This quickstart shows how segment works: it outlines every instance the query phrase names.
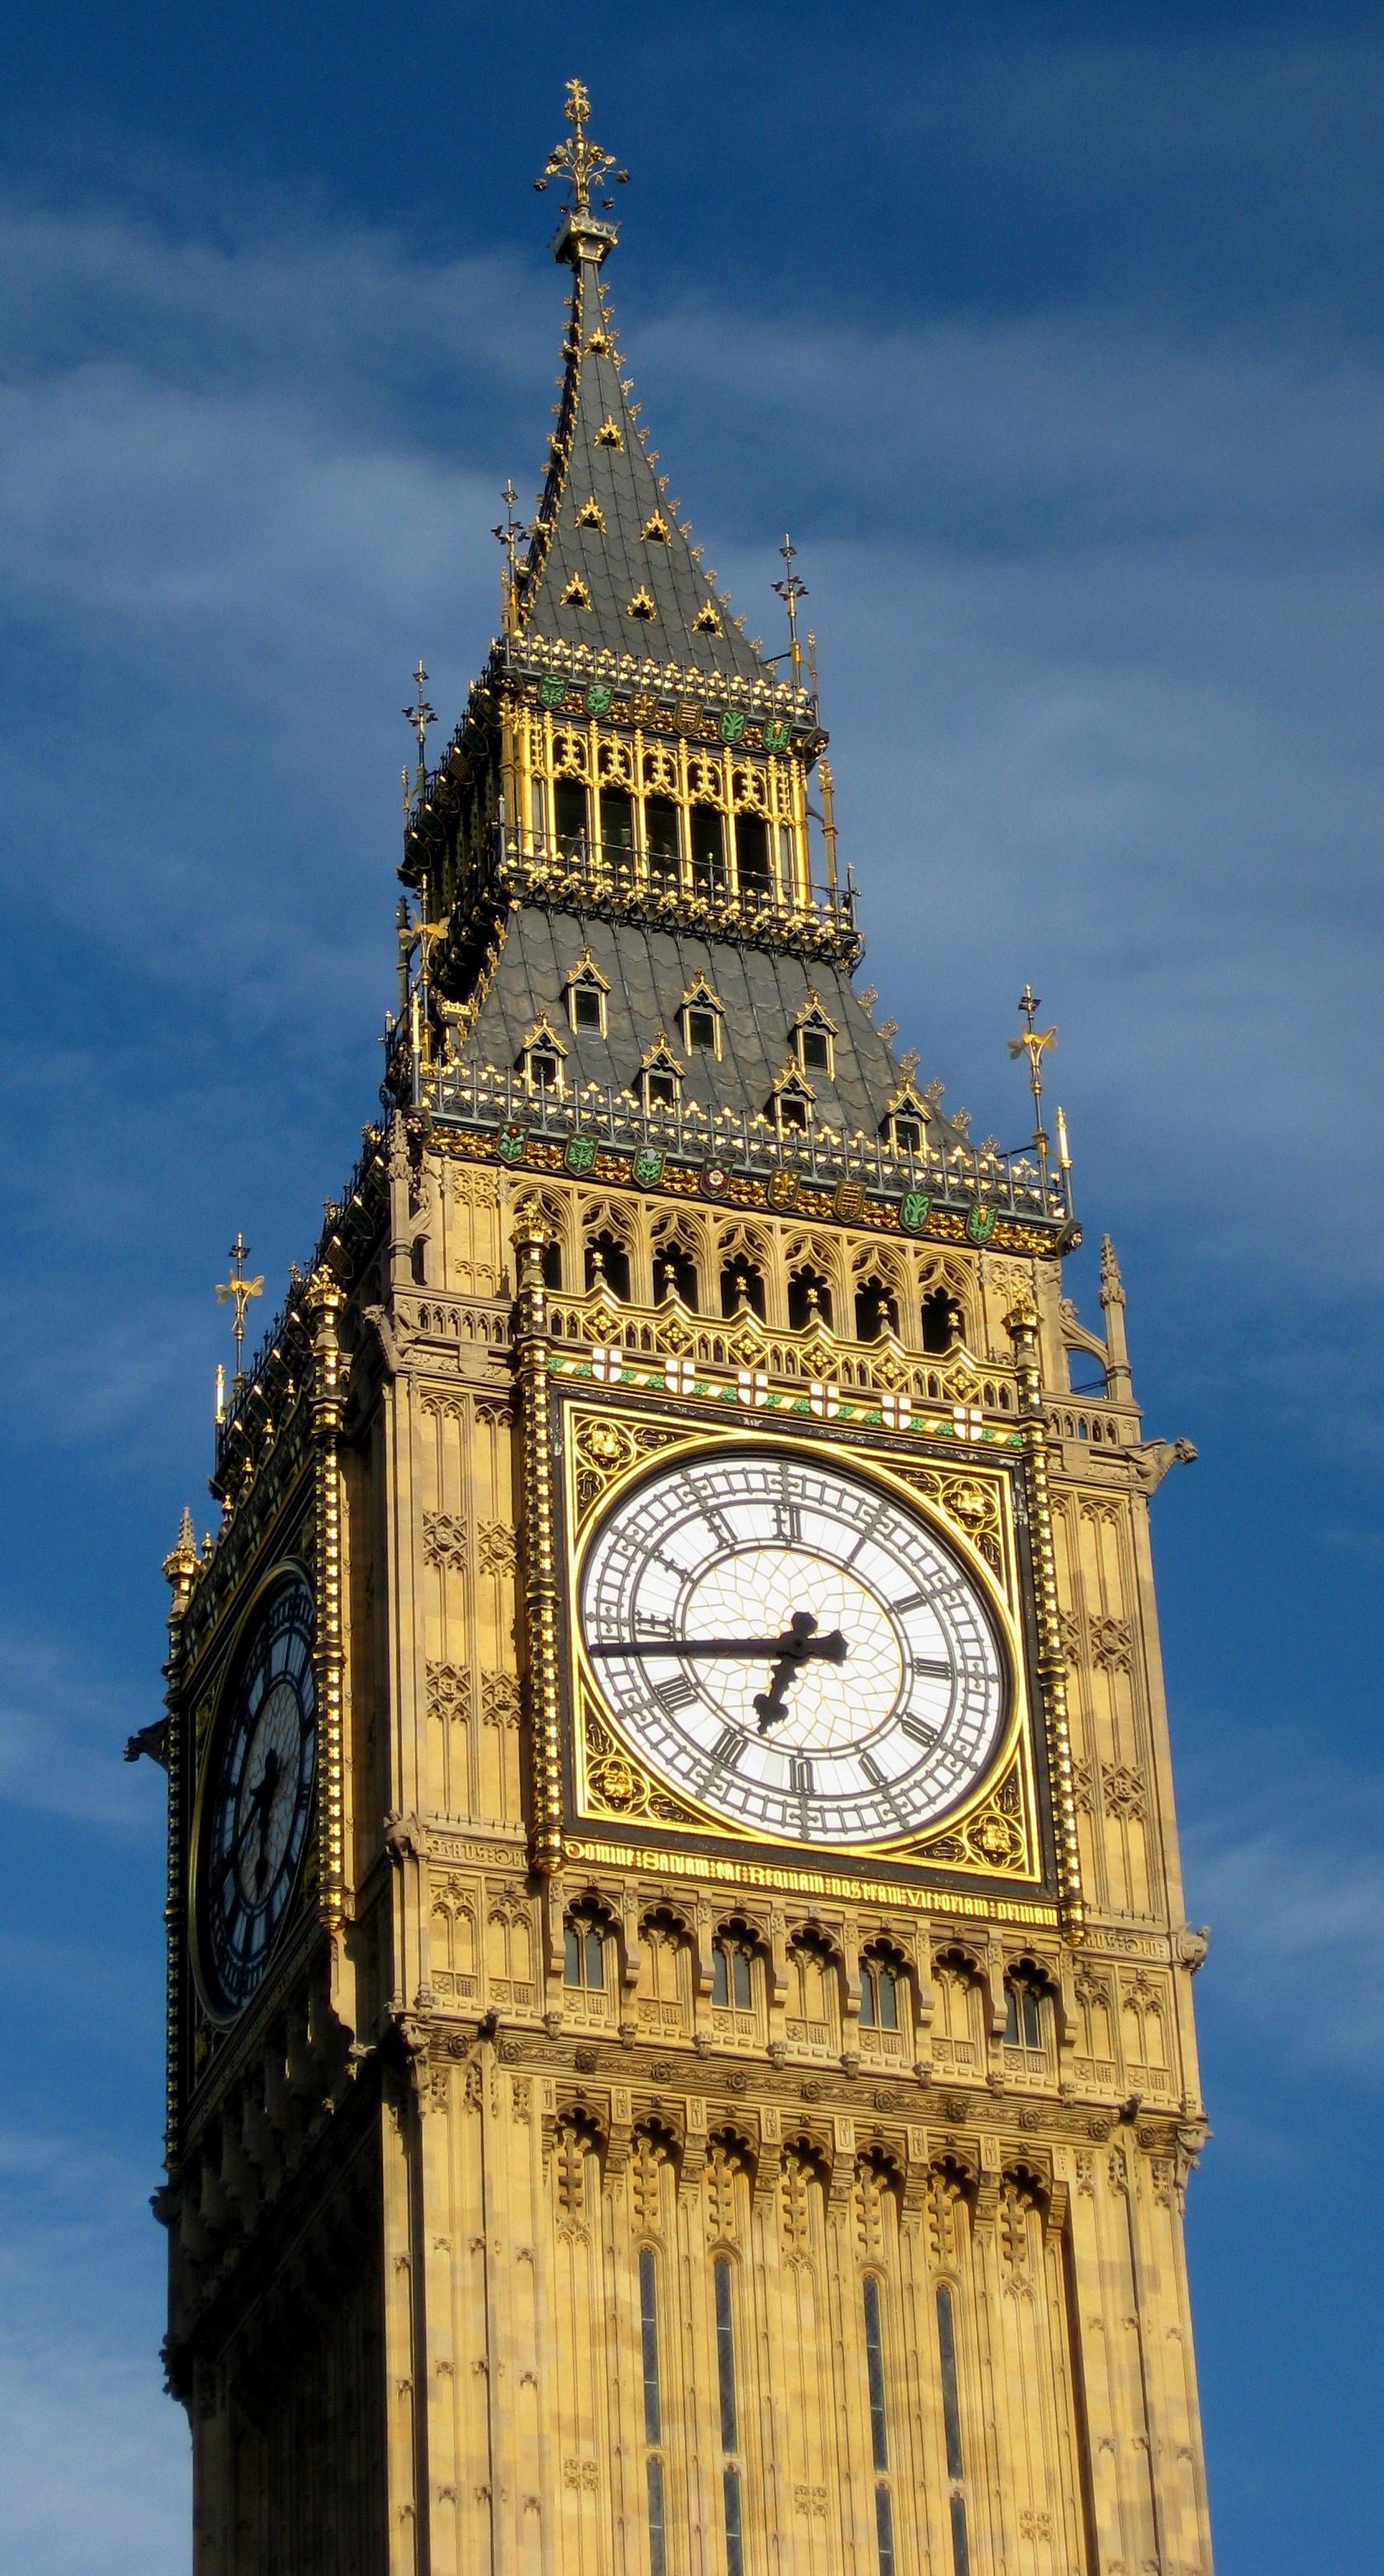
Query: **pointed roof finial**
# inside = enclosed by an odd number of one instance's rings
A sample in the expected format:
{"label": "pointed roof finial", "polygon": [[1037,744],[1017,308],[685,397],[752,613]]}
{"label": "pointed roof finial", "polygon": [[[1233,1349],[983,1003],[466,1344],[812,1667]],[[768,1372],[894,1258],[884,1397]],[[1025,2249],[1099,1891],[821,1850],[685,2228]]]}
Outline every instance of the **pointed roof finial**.
{"label": "pointed roof finial", "polygon": [[1056,1025],[1043,1034],[1034,1028],[1035,1017],[1041,1006],[1040,1000],[1032,995],[1031,984],[1027,983],[1016,1007],[1027,1022],[1026,1035],[1008,1040],[1011,1061],[1026,1053],[1030,1066],[1030,1080],[1036,1119],[1034,1142],[1038,1157],[1044,1203],[1046,1207],[1049,1140],[1042,1124],[1041,1111],[1041,1060],[1044,1050],[1055,1045],[1057,1038]]}
{"label": "pointed roof finial", "polygon": [[796,615],[797,602],[808,595],[807,586],[792,570],[797,551],[792,545],[790,537],[787,533],[780,551],[786,565],[786,580],[772,584],[774,590],[785,602],[789,619],[790,643],[794,686],[798,685],[801,661],[801,650],[797,638]]}
{"label": "pointed roof finial", "polygon": [[236,1365],[235,1386],[238,1392],[244,1381],[241,1363],[245,1324],[245,1309],[248,1301],[263,1295],[263,1273],[251,1280],[244,1277],[244,1261],[250,1249],[244,1242],[239,1228],[228,1258],[235,1264],[231,1280],[216,1285],[215,1293],[218,1303],[233,1301],[235,1309],[232,1328],[236,1347]]}

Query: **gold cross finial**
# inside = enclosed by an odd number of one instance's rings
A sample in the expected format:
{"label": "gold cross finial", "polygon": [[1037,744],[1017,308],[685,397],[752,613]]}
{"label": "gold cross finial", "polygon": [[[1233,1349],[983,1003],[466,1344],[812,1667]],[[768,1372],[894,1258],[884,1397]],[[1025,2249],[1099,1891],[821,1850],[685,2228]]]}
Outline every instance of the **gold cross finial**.
{"label": "gold cross finial", "polygon": [[1027,982],[1016,1007],[1027,1023],[1025,1035],[1007,1040],[1011,1061],[1026,1053],[1029,1059],[1031,1088],[1034,1101],[1036,1124],[1034,1137],[1044,1188],[1046,1192],[1048,1139],[1042,1124],[1040,1106],[1042,1086],[1041,1061],[1044,1051],[1055,1045],[1058,1035],[1056,1025],[1046,1032],[1038,1032],[1033,1024],[1042,1002],[1032,994],[1031,984]]}
{"label": "gold cross finial", "polygon": [[[534,183],[537,192],[543,192],[553,177],[565,178],[572,190],[572,212],[590,215],[592,190],[614,166],[614,157],[589,141],[585,129],[590,113],[590,99],[580,79],[567,82],[565,115],[574,130],[574,139],[557,144],[548,156],[543,175]],[[619,184],[628,184],[630,172],[622,170],[616,173]],[[605,200],[608,208],[614,201]]]}
{"label": "gold cross finial", "polygon": [[250,1248],[243,1243],[242,1233],[239,1229],[228,1258],[235,1264],[233,1274],[229,1282],[216,1284],[215,1292],[218,1303],[234,1302],[233,1334],[237,1353],[235,1380],[237,1387],[244,1382],[241,1365],[245,1310],[248,1300],[263,1296],[263,1274],[249,1281],[244,1276],[244,1262]]}

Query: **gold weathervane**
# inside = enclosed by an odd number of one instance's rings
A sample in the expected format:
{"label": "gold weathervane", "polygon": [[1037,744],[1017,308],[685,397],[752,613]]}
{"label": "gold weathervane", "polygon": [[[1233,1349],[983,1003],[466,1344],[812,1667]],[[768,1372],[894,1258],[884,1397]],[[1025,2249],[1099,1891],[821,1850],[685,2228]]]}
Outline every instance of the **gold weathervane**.
{"label": "gold weathervane", "polygon": [[[588,140],[585,129],[590,112],[590,99],[580,79],[567,82],[565,116],[574,129],[574,137],[555,146],[548,157],[543,174],[533,183],[537,192],[545,192],[551,178],[564,178],[572,188],[572,213],[591,214],[591,191],[614,166],[615,157]],[[629,184],[630,174],[626,169],[616,172],[618,184]],[[602,200],[607,211],[613,206],[613,200]]]}
{"label": "gold weathervane", "polygon": [[797,637],[796,618],[797,602],[808,595],[807,586],[792,570],[797,550],[792,545],[790,537],[787,533],[780,551],[786,566],[786,580],[772,584],[773,591],[786,603],[790,633],[790,649],[794,687],[799,684],[801,652]]}
{"label": "gold weathervane", "polygon": [[515,517],[514,506],[518,497],[510,476],[500,496],[506,507],[506,521],[493,527],[492,534],[506,546],[508,571],[502,594],[502,610],[506,631],[513,631],[517,608],[518,548],[529,540],[531,531],[527,524]]}
{"label": "gold weathervane", "polygon": [[[263,1273],[251,1280],[244,1277],[244,1262],[249,1251],[239,1230],[228,1256],[235,1266],[230,1281],[216,1284],[215,1292],[218,1303],[234,1302],[233,1334],[236,1347],[235,1389],[239,1390],[245,1382],[241,1365],[245,1325],[245,1308],[250,1299],[263,1296]],[[224,1369],[218,1363],[217,1378],[217,1422],[224,1420]]]}
{"label": "gold weathervane", "polygon": [[[1058,1031],[1055,1025],[1045,1033],[1035,1030],[1034,1019],[1042,1004],[1031,992],[1031,984],[1027,983],[1016,1007],[1027,1022],[1026,1035],[1007,1040],[1011,1061],[1026,1053],[1029,1059],[1031,1088],[1034,1102],[1036,1123],[1033,1141],[1038,1155],[1043,1192],[1046,1199],[1049,1140],[1042,1123],[1041,1108],[1042,1081],[1041,1061],[1044,1051],[1056,1044]],[[1059,1110],[1061,1142],[1065,1153],[1065,1123]]]}

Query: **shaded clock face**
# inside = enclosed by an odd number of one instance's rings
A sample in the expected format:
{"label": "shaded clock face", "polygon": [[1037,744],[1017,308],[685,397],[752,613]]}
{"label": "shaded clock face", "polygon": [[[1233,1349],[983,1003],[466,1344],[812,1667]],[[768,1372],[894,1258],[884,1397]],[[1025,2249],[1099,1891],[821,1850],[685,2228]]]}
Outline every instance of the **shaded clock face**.
{"label": "shaded clock face", "polygon": [[980,1588],[917,1512],[864,1477],[822,1461],[757,1448],[704,1455],[668,1465],[625,1496],[599,1527],[585,1557],[578,1596],[582,1640],[601,1694],[625,1736],[665,1781],[744,1829],[794,1841],[842,1847],[911,1836],[956,1806],[987,1772],[1004,1729],[1008,1699],[1005,1662]]}
{"label": "shaded clock face", "polygon": [[294,1569],[252,1611],[250,1634],[240,1653],[229,1697],[220,1713],[205,1801],[198,1864],[198,1950],[209,2001],[226,2017],[236,2013],[251,1999],[263,1976],[296,1885],[308,1834],[315,1766],[314,1607],[307,1581]]}

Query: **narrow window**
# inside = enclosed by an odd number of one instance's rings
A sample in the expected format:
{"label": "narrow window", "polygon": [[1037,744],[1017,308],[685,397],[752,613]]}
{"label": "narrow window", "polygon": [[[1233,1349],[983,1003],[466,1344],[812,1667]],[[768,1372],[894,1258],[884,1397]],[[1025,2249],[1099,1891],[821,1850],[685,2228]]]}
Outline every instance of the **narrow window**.
{"label": "narrow window", "polygon": [[1017,1991],[1012,1983],[1006,1981],[1005,1994],[1006,2011],[1005,2034],[1006,2044],[1015,2046],[1019,2045],[1018,2000]]}
{"label": "narrow window", "polygon": [[724,2257],[714,2265],[716,2332],[722,2450],[727,2456],[723,2474],[723,2494],[727,2568],[727,2576],[743,2576],[743,2553],[740,2473],[731,2456],[738,2451],[738,2429],[735,2387],[731,2265]]}
{"label": "narrow window", "polygon": [[689,1009],[687,1013],[687,1040],[689,1051],[716,1051],[716,1015],[710,1011]]}
{"label": "narrow window", "polygon": [[564,1984],[578,1988],[582,1982],[582,1967],[581,1938],[576,1926],[570,1922],[565,1926],[564,1945]]}
{"label": "narrow window", "polygon": [[767,824],[762,817],[743,813],[737,819],[735,827],[738,876],[742,892],[758,901],[768,900],[771,890]]}
{"label": "narrow window", "polygon": [[959,2491],[963,2473],[952,2297],[950,2289],[944,2285],[937,2290],[937,2309],[948,2479],[954,2489],[950,2499],[954,2576],[969,2576],[969,2553],[964,2495]]}
{"label": "narrow window", "polygon": [[607,858],[630,856],[633,845],[632,803],[628,793],[620,789],[603,788],[600,793],[600,815],[603,850]]}
{"label": "narrow window", "polygon": [[895,2562],[890,2489],[881,2483],[876,2490],[876,2514],[879,2576],[895,2576]]}
{"label": "narrow window", "polygon": [[680,860],[679,808],[671,798],[652,796],[645,800],[645,825],[647,853],[651,865],[676,871]]}
{"label": "narrow window", "polygon": [[677,1104],[677,1077],[669,1071],[655,1070],[645,1076],[647,1101],[650,1108],[661,1106],[672,1108]]}
{"label": "narrow window", "polygon": [[747,1953],[737,1948],[732,1954],[732,1988],[735,2009],[749,2011],[752,2007],[751,1961]]}
{"label": "narrow window", "polygon": [[539,1051],[531,1051],[528,1059],[530,1078],[533,1086],[541,1092],[557,1089],[559,1080],[559,1059],[554,1055]]}
{"label": "narrow window", "polygon": [[675,1243],[664,1248],[656,1259],[655,1270],[660,1300],[676,1294],[690,1311],[698,1311],[698,1281],[695,1261],[683,1247]]}
{"label": "narrow window", "polygon": [[715,2307],[721,2442],[723,2452],[734,2455],[738,2449],[738,2430],[735,2385],[731,2265],[728,2259],[719,2257],[714,2266]]}
{"label": "narrow window", "polygon": [[579,782],[568,779],[558,781],[554,788],[554,810],[556,835],[559,846],[565,853],[584,852],[588,831],[588,814],[587,791]]}
{"label": "narrow window", "polygon": [[594,1925],[587,1929],[585,1937],[585,1983],[589,1989],[598,1991],[604,1989],[604,1943],[600,1932]]}
{"label": "narrow window", "polygon": [[862,2027],[871,2028],[876,2027],[874,1971],[868,1963],[862,1961],[860,1985],[860,2023]]}
{"label": "narrow window", "polygon": [[729,1991],[727,1955],[722,1945],[718,1944],[713,1949],[713,2006],[729,2007]]}
{"label": "narrow window", "polygon": [[744,2576],[741,2518],[741,2495],[739,2471],[733,2466],[727,2466],[723,2473],[723,2484],[727,2564],[727,2576]]}
{"label": "narrow window", "polygon": [[887,2030],[898,2030],[897,1979],[893,1971],[882,1967],[878,1972],[879,2016],[880,2026]]}
{"label": "narrow window", "polygon": [[825,1031],[808,1027],[800,1031],[800,1060],[805,1071],[828,1073],[830,1069],[830,1053],[828,1036]]}
{"label": "narrow window", "polygon": [[426,1285],[426,1241],[420,1237],[414,1240],[412,1248],[411,1265],[413,1284]]}
{"label": "narrow window", "polygon": [[[657,2457],[647,2460],[646,2469],[651,2576],[666,2576],[666,2555],[663,2462]],[[892,2576],[892,2561],[888,2576]]]}
{"label": "narrow window", "polygon": [[736,1261],[726,1264],[721,1273],[722,1316],[733,1317],[745,1306],[763,1322],[766,1314],[766,1294],[762,1274],[749,1262]]}
{"label": "narrow window", "polygon": [[712,806],[698,805],[691,808],[692,873],[695,890],[704,893],[717,891],[723,879],[725,863],[723,821],[720,812]]}
{"label": "narrow window", "polygon": [[658,2344],[656,2261],[652,2250],[641,2250],[639,2261],[640,2308],[645,2430],[646,2443],[654,2447],[661,2442],[661,2417]]}
{"label": "narrow window", "polygon": [[572,1024],[577,1029],[600,1031],[602,1027],[602,997],[599,989],[591,986],[579,985],[572,990]]}
{"label": "narrow window", "polygon": [[547,1288],[560,1291],[562,1287],[562,1260],[560,1243],[555,1237],[544,1246],[542,1269],[544,1283]]}
{"label": "narrow window", "polygon": [[884,2367],[879,2282],[874,2276],[866,2276],[863,2286],[866,2351],[873,2466],[879,2472],[889,2467],[884,2385]]}
{"label": "narrow window", "polygon": [[808,1270],[798,1273],[789,1283],[788,1301],[790,1326],[797,1331],[820,1322],[830,1329],[832,1321],[832,1301],[829,1287],[820,1274]]}
{"label": "narrow window", "polygon": [[1042,2035],[1038,1994],[1028,1987],[1021,1990],[1021,2014],[1025,2046],[1031,2049],[1039,2049],[1042,2044]]}
{"label": "narrow window", "polygon": [[563,1981],[565,1985],[600,1992],[605,1988],[603,1935],[598,1925],[579,1920],[566,1923],[564,1934],[564,1960]]}

